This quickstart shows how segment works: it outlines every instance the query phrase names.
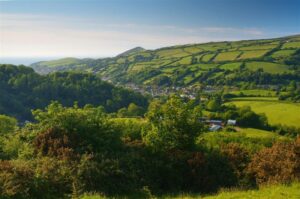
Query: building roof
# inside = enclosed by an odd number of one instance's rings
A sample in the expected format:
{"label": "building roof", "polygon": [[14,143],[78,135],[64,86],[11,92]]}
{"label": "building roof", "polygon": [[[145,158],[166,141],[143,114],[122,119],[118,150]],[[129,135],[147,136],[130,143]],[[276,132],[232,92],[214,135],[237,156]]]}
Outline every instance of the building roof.
{"label": "building roof", "polygon": [[227,122],[228,125],[236,125],[236,120],[231,120],[230,118]]}
{"label": "building roof", "polygon": [[211,131],[217,131],[221,129],[223,127],[219,125],[213,125],[208,129]]}

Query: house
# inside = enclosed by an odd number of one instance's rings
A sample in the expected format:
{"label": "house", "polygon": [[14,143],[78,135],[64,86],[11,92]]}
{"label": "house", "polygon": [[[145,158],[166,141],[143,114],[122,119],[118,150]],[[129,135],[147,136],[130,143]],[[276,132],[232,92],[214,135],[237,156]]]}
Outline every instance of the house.
{"label": "house", "polygon": [[236,120],[229,119],[227,122],[227,125],[235,126],[236,124]]}
{"label": "house", "polygon": [[222,129],[222,126],[218,125],[212,125],[209,129],[209,130],[214,132],[219,130]]}
{"label": "house", "polygon": [[207,123],[210,125],[217,125],[222,126],[222,121],[220,120],[206,120],[206,124]]}

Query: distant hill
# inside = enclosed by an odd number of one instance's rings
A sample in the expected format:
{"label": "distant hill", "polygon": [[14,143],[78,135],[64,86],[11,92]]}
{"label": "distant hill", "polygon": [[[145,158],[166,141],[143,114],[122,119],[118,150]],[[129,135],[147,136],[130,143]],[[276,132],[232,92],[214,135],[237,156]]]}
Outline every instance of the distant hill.
{"label": "distant hill", "polygon": [[181,86],[202,85],[200,84],[213,85],[229,85],[241,82],[253,82],[256,84],[278,84],[287,83],[291,80],[299,80],[300,66],[300,35],[279,38],[256,40],[213,42],[201,44],[194,44],[174,46],[152,50],[146,50],[139,47],[132,49],[112,58],[79,60],[70,58],[47,62],[41,62],[30,65],[39,73],[45,73],[55,71],[75,70],[92,72],[98,74],[105,79],[121,83],[134,83],[138,85],[149,85],[168,86],[172,85]]}
{"label": "distant hill", "polygon": [[124,57],[129,56],[136,53],[140,53],[144,51],[145,51],[145,49],[141,47],[135,47],[135,48],[128,50],[118,55],[117,57]]}

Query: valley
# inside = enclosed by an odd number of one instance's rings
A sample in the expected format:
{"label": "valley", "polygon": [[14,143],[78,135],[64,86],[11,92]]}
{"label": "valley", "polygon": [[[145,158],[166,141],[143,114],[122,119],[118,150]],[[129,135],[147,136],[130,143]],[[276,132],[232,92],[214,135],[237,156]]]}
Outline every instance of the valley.
{"label": "valley", "polygon": [[146,0],[78,0],[74,1],[66,0],[53,1],[49,0],[22,1],[0,0],[0,199],[222,199],[300,199],[300,1],[294,0]]}

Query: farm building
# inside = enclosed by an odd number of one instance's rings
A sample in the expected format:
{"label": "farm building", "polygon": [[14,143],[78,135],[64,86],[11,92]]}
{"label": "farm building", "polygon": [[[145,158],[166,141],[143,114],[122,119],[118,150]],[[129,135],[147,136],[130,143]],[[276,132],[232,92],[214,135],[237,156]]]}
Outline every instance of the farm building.
{"label": "farm building", "polygon": [[217,125],[222,126],[223,125],[222,120],[206,120],[206,124],[207,123],[210,125]]}
{"label": "farm building", "polygon": [[236,124],[236,120],[229,119],[227,122],[227,125],[235,126]]}
{"label": "farm building", "polygon": [[222,129],[222,126],[221,125],[217,125],[213,124],[209,129],[209,130],[214,132]]}

